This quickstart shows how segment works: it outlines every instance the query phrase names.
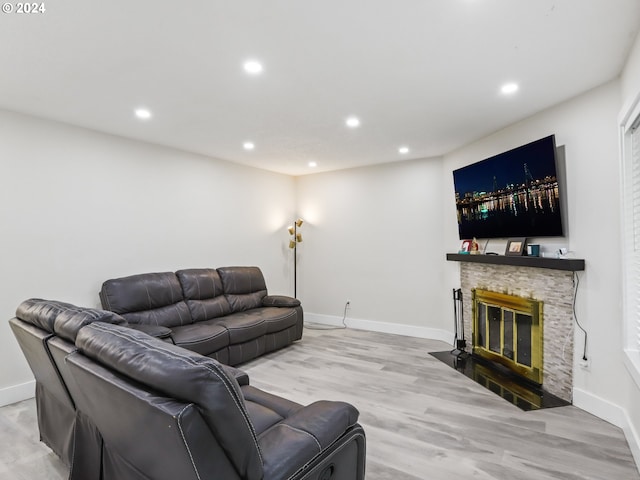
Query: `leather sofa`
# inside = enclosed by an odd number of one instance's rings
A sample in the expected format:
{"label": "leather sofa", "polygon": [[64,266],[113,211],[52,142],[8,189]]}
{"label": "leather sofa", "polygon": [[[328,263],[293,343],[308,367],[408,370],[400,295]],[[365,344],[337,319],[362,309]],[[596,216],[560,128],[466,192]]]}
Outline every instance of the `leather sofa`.
{"label": "leather sofa", "polygon": [[265,279],[259,267],[233,267],[188,269],[171,272],[141,274],[104,281],[100,293],[102,307],[123,316],[129,323],[148,327],[155,336],[167,336],[175,344],[230,365],[236,365],[283,347],[301,338],[303,329],[303,311],[298,300],[287,296],[268,295]]}
{"label": "leather sofa", "polygon": [[65,362],[66,356],[75,351],[75,338],[81,327],[93,322],[106,322],[125,325],[126,321],[121,317],[111,312],[79,307],[68,303],[38,299],[30,299],[21,303],[16,312],[16,317],[9,320],[10,326],[34,375],[36,383],[35,395],[40,438],[74,473],[73,479],[97,479],[99,474],[100,444],[99,436],[87,418],[77,411],[75,400],[72,396],[67,385],[72,380]]}
{"label": "leather sofa", "polygon": [[79,409],[87,413],[103,437],[103,479],[160,480],[216,479],[279,480],[345,480],[364,479],[365,437],[361,426],[357,424],[358,412],[353,406],[343,402],[319,401],[305,407],[255,388],[244,378],[239,382],[217,361],[132,329],[112,324],[94,323],[81,329],[76,340],[78,350],[67,357],[68,366],[76,381],[72,391],[77,396]]}
{"label": "leather sofa", "polygon": [[121,480],[185,478],[350,480],[364,478],[365,436],[357,422],[358,410],[346,403],[320,401],[305,407],[252,387],[246,373],[134,329],[121,317],[109,311],[77,307],[66,303],[31,298],[21,304],[10,324],[36,378],[36,398],[41,439],[70,466],[70,480]]}

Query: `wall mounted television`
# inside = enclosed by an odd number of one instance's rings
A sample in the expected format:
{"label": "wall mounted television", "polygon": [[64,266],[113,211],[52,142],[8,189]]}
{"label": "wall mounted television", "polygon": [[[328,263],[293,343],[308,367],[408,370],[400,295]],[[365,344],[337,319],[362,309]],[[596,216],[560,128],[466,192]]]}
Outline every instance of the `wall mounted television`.
{"label": "wall mounted television", "polygon": [[562,236],[563,230],[557,174],[555,136],[552,135],[453,171],[459,233],[460,239],[483,238],[539,237]]}

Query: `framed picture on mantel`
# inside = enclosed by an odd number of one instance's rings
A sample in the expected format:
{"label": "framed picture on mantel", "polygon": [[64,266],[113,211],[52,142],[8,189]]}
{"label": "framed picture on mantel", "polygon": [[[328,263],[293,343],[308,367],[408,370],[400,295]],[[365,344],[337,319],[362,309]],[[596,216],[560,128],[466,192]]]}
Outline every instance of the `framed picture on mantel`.
{"label": "framed picture on mantel", "polygon": [[508,239],[505,251],[505,256],[521,256],[525,254],[526,248],[526,237],[519,237],[517,238],[512,238]]}

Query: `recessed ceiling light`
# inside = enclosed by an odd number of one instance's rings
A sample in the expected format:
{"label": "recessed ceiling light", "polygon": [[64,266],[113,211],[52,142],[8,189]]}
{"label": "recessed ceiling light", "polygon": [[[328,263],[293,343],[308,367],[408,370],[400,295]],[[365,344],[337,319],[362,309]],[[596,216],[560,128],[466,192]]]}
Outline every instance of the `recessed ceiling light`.
{"label": "recessed ceiling light", "polygon": [[512,94],[518,91],[519,87],[518,84],[514,83],[506,83],[508,84],[504,84],[501,88],[501,92],[506,95]]}
{"label": "recessed ceiling light", "polygon": [[152,114],[151,113],[148,109],[143,108],[139,108],[135,110],[135,114],[137,118],[145,120],[151,118]]}
{"label": "recessed ceiling light", "polygon": [[263,67],[261,63],[255,60],[249,60],[244,63],[244,69],[247,73],[255,75],[262,73],[263,69]]}
{"label": "recessed ceiling light", "polygon": [[308,164],[308,166],[312,168],[317,167],[317,162],[313,161],[309,161]]}
{"label": "recessed ceiling light", "polygon": [[357,117],[353,116],[346,118],[346,125],[351,128],[355,128],[359,126],[360,126],[360,121]]}
{"label": "recessed ceiling light", "polygon": [[409,148],[405,146],[401,146],[400,148],[399,146],[398,152],[401,154],[405,154],[409,153],[410,149]]}
{"label": "recessed ceiling light", "polygon": [[243,143],[243,148],[246,150],[253,150],[255,147],[254,143],[248,141]]}

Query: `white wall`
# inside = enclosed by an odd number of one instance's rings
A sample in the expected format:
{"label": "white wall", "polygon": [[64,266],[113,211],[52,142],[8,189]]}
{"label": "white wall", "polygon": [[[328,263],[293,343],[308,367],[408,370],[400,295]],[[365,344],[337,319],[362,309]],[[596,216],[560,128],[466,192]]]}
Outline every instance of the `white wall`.
{"label": "white wall", "polygon": [[[625,429],[636,456],[640,429],[640,392],[624,368],[622,357],[622,332],[618,142],[617,121],[621,108],[637,95],[640,82],[640,39],[635,45],[622,78],[536,115],[441,158],[421,160],[304,176],[296,179],[7,112],[0,112],[0,179],[1,270],[4,276],[0,311],[8,320],[21,300],[34,296],[98,306],[97,292],[103,279],[146,271],[174,270],[182,267],[257,264],[263,267],[271,293],[292,293],[289,270],[291,257],[284,228],[297,214],[306,219],[301,231],[305,238],[299,249],[298,296],[303,300],[306,317],[330,323],[341,320],[345,300],[353,302],[346,321],[353,326],[449,339],[452,328],[451,288],[459,285],[458,265],[444,260],[445,253],[459,249],[451,170],[554,132],[565,153],[569,238],[565,241],[575,256],[586,259],[586,271],[581,274],[576,313],[589,332],[590,371],[575,368],[575,403]],[[0,404],[6,403],[32,376],[5,322],[0,323]],[[581,354],[582,335],[576,330],[576,362]]]}
{"label": "white wall", "polygon": [[172,271],[182,268],[233,265],[259,265],[263,270],[271,293],[291,294],[290,253],[286,247],[287,237],[285,227],[294,214],[295,187],[293,178],[186,153],[8,112],[0,111],[0,177],[2,181],[0,192],[0,269],[3,279],[0,302],[0,356],[0,405],[24,398],[32,391],[32,375],[7,323],[22,300],[32,297],[55,299],[86,306],[99,306],[98,292],[102,281],[110,278],[151,271]]}
{"label": "white wall", "polygon": [[[591,364],[588,372],[576,365],[582,354],[583,336],[576,328],[574,362],[574,404],[623,428],[636,461],[640,466],[640,389],[626,370],[623,357],[622,289],[621,240],[620,184],[618,136],[618,118],[640,95],[640,36],[638,36],[620,79],[572,100],[547,110],[450,154],[445,156],[442,180],[446,185],[443,193],[453,192],[451,170],[554,132],[558,146],[564,146],[568,211],[568,246],[575,256],[586,260],[586,271],[581,273],[577,302],[577,315],[589,334],[588,357]],[[453,250],[457,244],[454,206],[444,205],[450,210],[445,216],[444,249]],[[458,266],[447,266],[444,273],[450,283],[458,277]],[[539,239],[541,244],[558,245],[558,240]],[[500,251],[500,246],[494,246],[493,251]]]}
{"label": "white wall", "polygon": [[[636,463],[640,467],[640,386],[629,373],[626,377],[622,377],[622,381],[628,385],[628,391],[626,397],[620,404],[624,411],[624,423],[625,431],[635,457]],[[622,106],[619,117],[620,118],[627,113],[630,106],[640,98],[640,35],[638,35],[633,48],[630,54],[625,68],[621,76],[622,96]]]}
{"label": "white wall", "polygon": [[[451,288],[459,286],[459,265],[444,260],[445,253],[457,251],[460,244],[457,233],[452,170],[553,133],[564,155],[567,238],[536,239],[547,251],[566,245],[574,257],[586,259],[586,270],[581,272],[576,311],[581,324],[588,330],[589,371],[579,367],[584,337],[577,327],[574,342],[574,404],[623,428],[639,464],[640,393],[625,369],[622,350],[621,259],[619,248],[621,241],[619,185],[620,180],[617,119],[625,96],[636,95],[640,77],[640,46],[637,42],[622,78],[524,120],[438,159],[432,159],[305,176],[297,181],[299,213],[308,220],[305,241],[300,253],[299,292],[310,318],[332,324],[341,319],[345,300],[353,302],[347,325],[399,333],[422,334],[443,339],[443,330],[451,330]],[[488,250],[503,252],[505,242],[492,240]]]}
{"label": "white wall", "polygon": [[640,33],[636,38],[635,44],[632,48],[621,76],[622,103],[625,107],[632,102],[640,93]]}
{"label": "white wall", "polygon": [[[456,168],[555,132],[557,146],[564,146],[566,169],[566,188],[564,192],[567,201],[569,238],[565,242],[575,257],[586,259],[586,270],[581,273],[576,308],[579,321],[589,331],[587,356],[591,366],[587,372],[576,363],[581,358],[584,337],[577,327],[574,340],[574,404],[624,428],[627,433],[634,429],[628,413],[637,409],[640,399],[633,392],[634,386],[624,366],[622,347],[622,278],[619,248],[621,240],[620,194],[619,185],[620,180],[617,121],[620,105],[620,81],[614,81],[577,98],[542,112],[446,156],[444,160],[443,181],[449,184],[444,190],[454,191],[450,172]],[[459,242],[456,235],[455,214],[453,205],[446,219],[444,243],[452,251]],[[451,282],[458,274],[457,267],[448,267],[446,273]],[[637,435],[628,436],[632,448],[637,449]],[[550,240],[538,239],[544,248],[545,242],[558,243],[557,239]]]}
{"label": "white wall", "polygon": [[443,251],[441,246],[443,201],[440,158],[413,161],[303,176],[297,179],[299,214],[307,221],[303,227],[304,241],[299,248],[298,296],[303,300],[307,319],[332,323],[342,319],[346,299],[351,301],[347,324],[355,327],[441,338],[452,341],[452,321],[450,311],[444,309],[443,295],[451,296],[449,285],[443,285],[441,281]]}

